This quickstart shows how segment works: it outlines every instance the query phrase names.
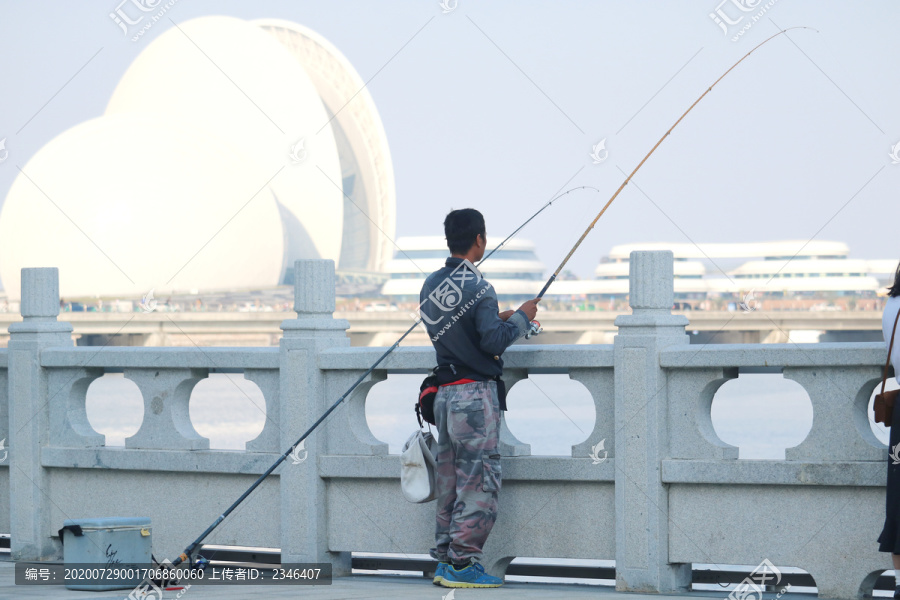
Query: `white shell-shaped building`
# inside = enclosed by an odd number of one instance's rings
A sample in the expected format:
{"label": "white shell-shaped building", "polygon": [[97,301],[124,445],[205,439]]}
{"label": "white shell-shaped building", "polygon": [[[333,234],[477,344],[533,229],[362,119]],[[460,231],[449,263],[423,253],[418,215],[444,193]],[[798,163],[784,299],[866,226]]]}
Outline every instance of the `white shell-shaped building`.
{"label": "white shell-shaped building", "polygon": [[395,220],[395,194],[390,154],[378,113],[358,74],[343,55],[318,35],[294,23],[279,21],[246,22],[233,17],[195,18],[165,32],[145,48],[118,82],[103,116],[69,129],[47,144],[22,169],[0,211],[0,276],[9,299],[18,299],[21,267],[56,266],[60,268],[60,292],[64,297],[138,295],[148,292],[254,289],[292,283],[292,263],[299,258],[331,258],[345,271],[381,271],[389,259]]}
{"label": "white shell-shaped building", "polygon": [[[113,115],[79,124],[45,145],[26,164],[14,182],[0,213],[0,274],[9,299],[20,298],[20,268],[58,266],[63,297],[130,293],[138,295],[153,289],[221,289],[270,285],[277,280],[284,250],[279,212],[272,193],[253,180],[269,176],[257,163],[249,163],[223,140],[221,145],[211,144],[187,123],[150,115]],[[241,214],[222,227],[240,209]]]}
{"label": "white shell-shaped building", "polygon": [[329,118],[340,160],[343,191],[343,242],[339,263],[341,270],[383,271],[393,254],[396,222],[396,201],[393,169],[385,132],[373,100],[364,82],[347,59],[327,40],[312,30],[286,20],[266,19],[252,22],[276,38],[304,68],[316,87]]}

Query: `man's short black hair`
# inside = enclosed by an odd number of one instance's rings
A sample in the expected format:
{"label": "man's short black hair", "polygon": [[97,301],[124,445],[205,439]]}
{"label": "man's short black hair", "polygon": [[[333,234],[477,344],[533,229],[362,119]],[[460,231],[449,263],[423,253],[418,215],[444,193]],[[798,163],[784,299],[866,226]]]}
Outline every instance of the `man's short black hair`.
{"label": "man's short black hair", "polygon": [[486,234],[484,217],[477,209],[467,208],[451,211],[446,217],[444,223],[444,229],[448,247],[451,253],[457,255],[465,255],[475,243],[478,234],[484,238]]}

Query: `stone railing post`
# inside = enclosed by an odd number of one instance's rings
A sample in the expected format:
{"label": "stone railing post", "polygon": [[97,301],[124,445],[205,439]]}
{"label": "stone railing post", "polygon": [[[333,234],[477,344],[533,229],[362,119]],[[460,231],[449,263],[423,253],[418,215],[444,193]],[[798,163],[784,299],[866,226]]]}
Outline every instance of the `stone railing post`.
{"label": "stone railing post", "polygon": [[24,320],[10,325],[8,385],[9,397],[9,456],[11,547],[13,560],[48,560],[61,558],[61,546],[51,538],[63,523],[51,523],[52,501],[48,496],[47,472],[41,467],[40,449],[48,445],[50,429],[50,402],[66,402],[64,395],[54,398],[56,390],[50,389],[48,374],[40,367],[40,353],[45,347],[72,346],[72,327],[68,322],[57,322],[60,302],[58,272],[57,268],[27,268],[21,270],[21,314]]}
{"label": "stone railing post", "polygon": [[[296,260],[294,281],[296,318],[282,321],[283,336],[280,343],[280,379],[279,388],[280,420],[280,446],[282,450],[294,443],[324,412],[337,399],[325,397],[324,374],[317,368],[317,354],[327,348],[351,345],[345,332],[349,327],[349,321],[332,318],[335,307],[335,272],[333,260]],[[281,520],[281,563],[331,562],[334,576],[350,574],[350,553],[329,553],[327,537],[325,482],[320,478],[317,465],[318,457],[326,448],[323,424],[304,441],[304,450],[296,452],[297,460],[289,458],[280,468]]]}
{"label": "stone railing post", "polygon": [[209,439],[202,436],[195,430],[190,418],[189,404],[193,389],[198,383],[208,376],[208,370],[191,368],[167,369],[161,373],[159,368],[126,368],[124,372],[125,377],[136,384],[142,395],[144,407],[144,413],[140,428],[135,434],[125,439],[125,446],[129,449],[156,449],[209,450]]}
{"label": "stone railing post", "polygon": [[630,254],[630,297],[631,315],[621,315],[614,320],[619,332],[614,338],[615,374],[615,486],[617,591],[664,592],[689,590],[691,583],[691,564],[668,564],[668,492],[660,477],[661,461],[668,453],[666,372],[659,366],[659,351],[667,346],[689,344],[684,328],[689,322],[686,317],[671,314],[674,297],[673,252],[669,251],[635,251]]}

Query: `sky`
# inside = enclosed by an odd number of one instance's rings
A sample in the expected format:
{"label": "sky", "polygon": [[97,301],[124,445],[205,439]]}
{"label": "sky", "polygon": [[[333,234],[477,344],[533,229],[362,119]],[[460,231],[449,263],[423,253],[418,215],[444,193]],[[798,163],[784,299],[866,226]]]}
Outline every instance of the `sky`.
{"label": "sky", "polygon": [[[889,155],[900,139],[900,85],[896,65],[900,5],[885,1],[856,6],[836,2],[727,0],[677,2],[496,1],[450,0],[363,2],[257,2],[178,0],[149,32],[134,43],[109,17],[119,0],[53,4],[0,1],[0,137],[9,155],[0,164],[0,199],[5,198],[18,172],[41,147],[69,128],[102,114],[119,79],[138,54],[173,24],[208,15],[289,19],[319,32],[345,54],[367,84],[383,121],[397,182],[397,236],[441,234],[442,217],[451,209],[475,206],[485,214],[490,246],[560,191],[583,185],[599,189],[568,194],[519,234],[536,243],[539,258],[552,270],[635,166],[685,110],[738,59],[779,29],[804,26],[773,39],[732,70],[673,130],[603,216],[567,267],[581,277],[591,277],[598,260],[615,244],[639,242],[740,242],[789,239],[846,241],[854,258],[900,258],[895,226],[900,220],[900,167]],[[741,23],[723,29],[709,16],[718,9],[720,17]],[[597,164],[590,152],[603,139],[606,146]]]}

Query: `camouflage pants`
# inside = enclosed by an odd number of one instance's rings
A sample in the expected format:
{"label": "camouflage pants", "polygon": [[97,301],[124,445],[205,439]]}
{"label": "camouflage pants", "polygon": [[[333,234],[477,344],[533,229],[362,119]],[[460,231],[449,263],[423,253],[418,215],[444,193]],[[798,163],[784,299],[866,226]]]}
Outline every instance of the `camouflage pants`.
{"label": "camouflage pants", "polygon": [[430,550],[431,556],[440,561],[466,562],[471,559],[481,562],[483,547],[496,520],[501,479],[499,448],[500,413],[496,382],[484,381],[440,387],[435,400],[435,416],[438,433],[437,464],[437,484],[436,547]]}

